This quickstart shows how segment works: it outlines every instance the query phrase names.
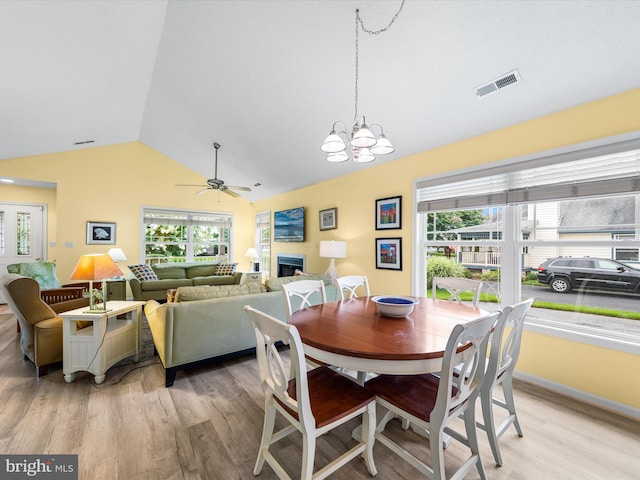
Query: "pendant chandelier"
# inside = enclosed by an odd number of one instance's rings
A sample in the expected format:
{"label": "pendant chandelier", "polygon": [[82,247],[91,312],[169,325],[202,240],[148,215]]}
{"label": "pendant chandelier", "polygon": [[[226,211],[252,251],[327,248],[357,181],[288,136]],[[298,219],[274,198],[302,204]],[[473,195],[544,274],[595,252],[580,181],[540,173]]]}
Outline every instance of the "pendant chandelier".
{"label": "pendant chandelier", "polygon": [[[375,155],[392,153],[395,149],[389,140],[385,137],[382,126],[378,124],[367,125],[364,114],[361,118],[358,114],[358,83],[359,77],[358,73],[359,67],[359,29],[371,35],[377,35],[389,29],[395,21],[403,8],[405,0],[402,0],[401,6],[388,25],[379,30],[373,31],[367,29],[364,25],[358,9],[356,9],[355,26],[355,105],[354,124],[351,133],[349,133],[346,124],[340,121],[334,122],[332,129],[328,136],[324,141],[321,147],[322,151],[328,154],[327,158],[328,162],[342,162],[350,159],[350,154],[354,162],[364,163],[375,160]],[[376,129],[380,129],[377,137],[372,133]]]}

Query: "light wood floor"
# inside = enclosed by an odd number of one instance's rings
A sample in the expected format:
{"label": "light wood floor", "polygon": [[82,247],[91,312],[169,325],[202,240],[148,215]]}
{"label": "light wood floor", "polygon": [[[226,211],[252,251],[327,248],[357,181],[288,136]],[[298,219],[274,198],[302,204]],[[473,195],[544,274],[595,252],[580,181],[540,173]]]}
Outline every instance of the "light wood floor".
{"label": "light wood floor", "polygon": [[[165,389],[163,371],[156,357],[144,363],[111,368],[104,384],[95,387],[89,374],[77,373],[75,383],[65,384],[60,366],[54,367],[47,376],[36,379],[34,365],[22,359],[15,321],[4,306],[0,306],[0,454],[78,454],[80,478],[89,480],[174,479],[250,480],[260,438],[263,414],[262,393],[258,384],[255,358],[247,357],[223,364],[179,373],[173,387]],[[485,437],[480,431],[482,456],[490,479],[538,480],[595,479],[620,480],[640,478],[640,423],[570,400],[518,381],[515,394],[520,420],[526,436],[520,439],[512,428],[501,440],[504,466],[496,468]],[[423,477],[382,445],[376,444],[374,451],[379,479],[399,480]],[[316,465],[321,467],[341,446],[351,444],[350,433],[357,423],[351,423],[319,439]],[[292,440],[282,440],[278,458],[283,459],[291,476],[296,478],[300,448],[294,435]],[[370,478],[362,461],[358,458],[330,478],[349,480]],[[406,437],[411,443],[409,450],[426,451],[426,442],[414,433],[402,431],[396,420],[388,426],[394,435]],[[453,445],[446,450],[446,464],[456,466],[464,453],[463,448]],[[277,477],[266,464],[259,478],[270,480]],[[468,478],[480,478],[475,470]]]}

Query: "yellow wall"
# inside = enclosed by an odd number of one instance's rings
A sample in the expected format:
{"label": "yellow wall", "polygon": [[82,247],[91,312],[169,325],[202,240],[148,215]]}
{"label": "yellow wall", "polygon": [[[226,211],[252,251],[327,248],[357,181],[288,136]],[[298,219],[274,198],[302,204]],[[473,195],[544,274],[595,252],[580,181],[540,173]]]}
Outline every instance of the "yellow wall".
{"label": "yellow wall", "polygon": [[[0,174],[10,176],[57,182],[57,219],[53,219],[57,248],[48,255],[57,259],[63,273],[69,274],[80,254],[101,251],[106,247],[85,246],[85,221],[114,221],[118,223],[117,242],[132,263],[140,260],[140,206],[184,208],[212,211],[233,211],[235,215],[234,256],[241,266],[246,260],[242,256],[247,247],[253,246],[253,217],[256,212],[305,206],[307,223],[304,243],[272,243],[272,269],[276,252],[307,254],[307,271],[325,272],[329,260],[318,257],[319,241],[335,239],[348,241],[347,259],[335,260],[340,274],[367,273],[373,293],[411,293],[413,221],[413,187],[415,179],[633,131],[640,130],[640,88],[560,112],[460,141],[384,164],[375,165],[358,172],[251,204],[243,200],[220,195],[196,196],[191,191],[174,187],[175,182],[198,183],[203,179],[170,159],[137,142],[127,144],[9,160],[0,162]],[[566,384],[574,388],[640,409],[640,396],[628,390],[628,383],[612,374],[600,376],[596,379],[575,374],[577,365],[563,361],[566,357],[584,359],[579,365],[587,371],[607,366],[609,370],[640,371],[640,357],[537,334],[526,332],[519,369],[531,375]],[[375,237],[398,237],[403,239],[403,272],[375,269]],[[375,231],[375,199],[397,195],[403,196],[402,230]],[[338,226],[337,230],[319,231],[319,210],[338,207]],[[549,361],[549,346],[564,353],[556,361]],[[75,249],[62,248],[67,241],[74,242]],[[0,200],[9,199],[0,185]]]}
{"label": "yellow wall", "polygon": [[[136,264],[143,260],[140,226],[142,207],[160,207],[234,213],[234,229],[233,256],[241,267],[246,259],[241,255],[253,244],[254,221],[251,204],[245,200],[217,192],[195,196],[196,188],[176,187],[174,183],[202,183],[205,179],[178,163],[138,142],[0,161],[0,171],[2,175],[57,183],[54,197],[41,202],[42,195],[24,196],[19,201],[53,204],[57,209],[57,215],[49,213],[49,242],[56,241],[56,248],[48,248],[48,259],[56,259],[59,281],[66,283],[80,255],[87,253],[106,253],[111,245],[86,245],[86,221],[116,222],[116,246],[123,249],[128,261],[119,264]],[[0,186],[0,201],[16,202],[18,198],[14,193],[15,187]],[[69,242],[73,244],[72,249],[64,246]]]}

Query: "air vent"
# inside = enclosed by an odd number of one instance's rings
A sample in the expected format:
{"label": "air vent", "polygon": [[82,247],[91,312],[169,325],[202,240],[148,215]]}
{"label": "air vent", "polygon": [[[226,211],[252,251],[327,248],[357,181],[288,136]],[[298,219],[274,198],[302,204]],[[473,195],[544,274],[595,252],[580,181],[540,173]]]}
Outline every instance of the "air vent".
{"label": "air vent", "polygon": [[514,70],[494,80],[474,89],[474,92],[478,97],[482,97],[495,92],[510,85],[518,83],[522,80],[518,71]]}

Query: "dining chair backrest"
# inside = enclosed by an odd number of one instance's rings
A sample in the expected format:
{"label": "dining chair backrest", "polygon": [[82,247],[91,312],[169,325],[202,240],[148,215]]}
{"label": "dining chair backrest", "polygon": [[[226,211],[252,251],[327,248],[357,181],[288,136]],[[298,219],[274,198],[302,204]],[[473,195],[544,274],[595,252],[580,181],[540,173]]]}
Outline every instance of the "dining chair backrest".
{"label": "dining chair backrest", "polygon": [[[256,352],[260,381],[265,397],[265,413],[262,438],[253,475],[259,474],[265,461],[269,464],[280,478],[291,478],[269,450],[272,445],[295,431],[302,433],[302,456],[301,479],[324,478],[354,458],[362,456],[371,475],[376,475],[373,453],[375,422],[375,394],[324,365],[307,372],[303,346],[298,330],[294,327],[248,305],[243,308],[252,322],[256,338]],[[361,440],[313,475],[316,444],[316,438],[358,416],[362,416],[362,433]],[[276,413],[281,415],[291,424],[274,434]],[[281,355],[280,344],[289,345],[289,362]]]}
{"label": "dining chair backrest", "polygon": [[[502,465],[503,461],[499,447],[498,440],[510,426],[514,425],[519,436],[524,436],[517,416],[513,394],[512,377],[519,355],[525,318],[535,298],[531,298],[514,305],[505,307],[503,313],[496,323],[492,336],[491,345],[485,376],[480,395],[483,415],[483,424],[479,424],[480,429],[486,430],[492,452],[497,465]],[[497,405],[508,411],[508,417],[502,421],[500,425],[496,427],[493,413],[493,405]],[[502,385],[504,401],[494,396],[493,391],[498,385]]]}
{"label": "dining chair backrest", "polygon": [[[445,350],[436,401],[432,416],[442,419],[455,415],[455,411],[468,401],[474,399],[479,395],[484,379],[488,346],[493,326],[501,314],[501,311],[496,311],[464,324],[459,324],[455,326],[450,335]],[[459,356],[456,350],[466,345],[465,349]]]}
{"label": "dining chair backrest", "polygon": [[281,285],[285,301],[285,308],[287,320],[295,311],[320,303],[326,303],[327,299],[323,280],[300,280]]}
{"label": "dining chair backrest", "polygon": [[[301,424],[305,425],[314,423],[309,402],[306,373],[306,367],[301,340],[298,332],[295,327],[254,309],[245,307],[246,312],[253,323],[257,344],[256,356],[258,363],[260,382],[265,395],[274,395],[285,407],[295,411]],[[285,362],[277,346],[278,341],[290,347],[290,362]],[[296,388],[295,397],[291,396],[288,390],[289,383],[291,379],[296,379]]]}
{"label": "dining chair backrest", "polygon": [[432,298],[436,300],[437,289],[446,289],[449,293],[448,301],[455,301],[462,304],[459,294],[465,292],[471,292],[473,295],[472,304],[474,307],[478,307],[480,299],[480,294],[484,282],[465,278],[455,277],[434,277],[432,283]]}
{"label": "dining chair backrest", "polygon": [[534,297],[514,305],[505,307],[504,312],[496,324],[491,341],[491,348],[487,368],[487,380],[494,382],[507,372],[511,374],[514,369],[518,359],[521,345],[522,334],[524,327],[524,320],[534,300]]}
{"label": "dining chair backrest", "polygon": [[358,297],[357,291],[360,287],[362,296],[370,296],[370,289],[367,277],[364,275],[351,275],[345,276],[336,279],[337,286],[342,300]]}

